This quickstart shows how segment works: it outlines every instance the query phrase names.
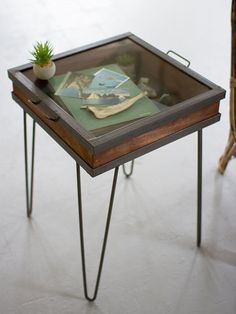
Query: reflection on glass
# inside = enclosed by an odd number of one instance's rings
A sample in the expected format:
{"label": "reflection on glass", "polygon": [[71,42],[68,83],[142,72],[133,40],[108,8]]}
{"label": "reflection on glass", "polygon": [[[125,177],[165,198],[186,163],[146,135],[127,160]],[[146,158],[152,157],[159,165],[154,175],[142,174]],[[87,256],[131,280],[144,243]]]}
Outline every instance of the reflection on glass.
{"label": "reflection on glass", "polygon": [[[119,128],[138,119],[147,118],[148,115],[154,115],[167,110],[181,102],[209,90],[209,88],[191,77],[144,47],[136,43],[130,39],[126,38],[78,53],[56,61],[57,70],[56,77],[42,88],[66,111],[71,115],[87,130],[98,136]],[[110,87],[114,89],[118,88],[120,93],[124,93],[123,102],[142,94],[144,96],[122,112],[118,112],[111,117],[109,116],[105,117],[101,123],[94,113],[88,106],[108,106],[106,105],[114,106],[121,102],[121,99],[115,104],[115,97],[121,97],[118,92],[111,94],[107,93],[108,83],[102,75],[107,71],[114,71],[122,76],[130,78],[129,80]],[[134,115],[135,108],[139,108],[140,102],[145,109],[140,111],[140,115]],[[33,80],[35,80],[30,70],[25,74]],[[89,78],[83,87],[82,76]],[[70,83],[69,88],[65,88],[65,82]],[[113,81],[109,81],[111,85],[116,83],[113,76]],[[101,75],[100,80],[98,74],[100,70]],[[42,83],[34,81],[37,85]],[[74,79],[70,82],[69,77]],[[79,88],[75,87],[78,82]],[[87,119],[85,124],[83,119]],[[81,106],[78,112],[78,106]],[[97,91],[101,87],[101,91]],[[93,93],[94,89],[98,89]],[[150,113],[145,115],[145,112]]]}

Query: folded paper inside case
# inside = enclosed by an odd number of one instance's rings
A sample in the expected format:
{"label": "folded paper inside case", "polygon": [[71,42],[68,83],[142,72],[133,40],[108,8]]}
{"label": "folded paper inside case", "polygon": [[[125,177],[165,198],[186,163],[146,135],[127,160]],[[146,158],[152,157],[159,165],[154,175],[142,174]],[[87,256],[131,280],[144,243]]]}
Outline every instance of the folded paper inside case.
{"label": "folded paper inside case", "polygon": [[[140,99],[146,95],[145,93],[140,93],[140,94],[124,101],[119,104],[115,105],[105,106],[99,106],[85,105],[81,106],[82,109],[86,109],[90,111],[94,114],[96,118],[101,119],[105,118],[112,115],[116,114],[123,111],[127,109],[133,105]],[[149,114],[148,112],[147,115]]]}

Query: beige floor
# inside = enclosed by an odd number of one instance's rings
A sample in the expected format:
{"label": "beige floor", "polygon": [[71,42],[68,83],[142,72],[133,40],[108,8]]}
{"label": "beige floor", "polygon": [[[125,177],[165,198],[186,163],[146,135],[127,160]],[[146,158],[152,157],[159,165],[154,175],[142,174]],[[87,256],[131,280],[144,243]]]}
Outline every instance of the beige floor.
{"label": "beige floor", "polygon": [[[11,85],[6,72],[8,68],[28,62],[30,49],[35,41],[48,39],[53,42],[57,53],[127,31],[131,31],[164,51],[173,49],[191,60],[193,69],[228,90],[230,67],[230,0],[178,0],[117,1],[111,0],[88,1],[74,0],[61,1],[29,0],[0,0],[0,97],[1,101],[0,120],[0,218],[0,314],[7,314],[63,314],[145,314],[236,314],[236,160],[231,161],[224,176],[217,174],[217,161],[225,146],[228,130],[228,97],[221,103],[222,121],[204,130],[203,215],[203,242],[200,250],[195,247],[196,211],[196,133],[138,159],[136,163],[133,177],[127,181],[121,172],[119,177],[105,264],[97,301],[90,305],[83,296],[76,197],[75,162],[41,130],[37,129],[35,196],[33,218],[29,221],[25,215],[22,119],[22,110],[10,99]],[[98,250],[100,246],[111,177],[111,172],[92,179],[83,171],[87,254],[90,286],[96,273]]]}

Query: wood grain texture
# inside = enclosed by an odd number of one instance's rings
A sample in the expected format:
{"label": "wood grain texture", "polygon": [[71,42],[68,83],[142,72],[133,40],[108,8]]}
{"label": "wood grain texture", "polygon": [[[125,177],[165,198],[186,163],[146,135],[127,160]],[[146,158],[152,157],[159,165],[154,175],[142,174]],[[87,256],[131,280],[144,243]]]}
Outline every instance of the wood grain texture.
{"label": "wood grain texture", "polygon": [[214,104],[192,113],[184,117],[174,120],[174,121],[138,136],[135,137],[129,140],[124,143],[106,151],[96,156],[94,156],[93,165],[95,167],[101,166],[105,163],[121,156],[129,153],[144,146],[157,141],[167,136],[175,133],[198,122],[202,121],[217,114],[219,107],[219,103],[214,103]]}
{"label": "wood grain texture", "polygon": [[[107,64],[116,63],[117,58],[127,53],[134,57],[135,71],[134,81],[138,81],[142,77],[149,77],[151,86],[155,87],[161,95],[165,89],[173,91],[177,103],[168,110],[163,110],[159,114],[151,115],[147,118],[134,120],[132,122],[114,126],[101,130],[88,131],[84,128],[70,115],[59,101],[49,96],[50,86],[45,82],[36,80],[32,72],[32,66],[29,64],[7,70],[9,77],[18,88],[19,98],[25,100],[19,105],[24,106],[28,100],[26,95],[34,102],[38,100],[38,105],[27,104],[27,109],[31,106],[30,110],[35,111],[34,118],[40,116],[41,120],[37,119],[39,124],[42,120],[42,125],[51,136],[59,136],[57,141],[62,145],[68,143],[68,148],[73,147],[74,152],[85,159],[87,164],[95,167],[108,161],[116,156],[112,156],[111,152],[127,143],[135,149],[140,148],[135,144],[130,144],[145,133],[150,141],[158,140],[158,135],[153,135],[153,130],[158,128],[157,134],[167,125],[171,125],[173,121],[186,122],[182,127],[187,127],[192,124],[182,119],[199,112],[213,103],[217,103],[226,95],[223,89],[192,71],[149,44],[132,34],[124,34],[107,40],[55,56],[57,75],[96,66],[100,67]],[[196,117],[196,122],[202,121],[203,117]],[[52,122],[49,118],[56,120],[58,116],[58,121]],[[130,150],[125,147],[124,154]]]}
{"label": "wood grain texture", "polygon": [[80,142],[77,137],[72,134],[68,129],[63,126],[60,119],[57,121],[53,121],[51,120],[41,111],[39,106],[34,104],[30,102],[28,96],[21,91],[18,87],[14,85],[13,88],[14,93],[20,100],[24,102],[25,105],[41,119],[51,130],[55,133],[68,145],[73,149],[76,154],[77,154],[83,159],[90,165],[92,164],[92,157],[93,157],[90,151],[85,148]]}
{"label": "wood grain texture", "polygon": [[101,166],[124,155],[126,155],[140,148],[155,142],[167,136],[175,133],[197,123],[215,115],[218,113],[219,103],[215,103],[211,105],[189,114],[184,117],[179,118],[173,121],[127,140],[121,144],[108,149],[101,153],[95,154],[87,150],[74,134],[73,134],[66,128],[64,126],[60,119],[57,121],[52,121],[40,110],[40,106],[30,102],[28,96],[24,93],[18,87],[14,85],[14,92],[25,104],[34,113],[76,153],[92,168],[96,168]]}

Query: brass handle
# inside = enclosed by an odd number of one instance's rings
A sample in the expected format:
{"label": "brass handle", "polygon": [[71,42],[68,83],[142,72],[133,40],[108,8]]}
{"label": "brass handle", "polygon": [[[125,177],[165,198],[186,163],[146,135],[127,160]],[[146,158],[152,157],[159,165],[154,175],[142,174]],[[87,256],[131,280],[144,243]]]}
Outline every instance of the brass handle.
{"label": "brass handle", "polygon": [[44,103],[39,99],[28,99],[28,103],[32,104],[38,107],[39,111],[48,119],[54,121],[58,121],[60,117],[56,112],[51,109]]}

